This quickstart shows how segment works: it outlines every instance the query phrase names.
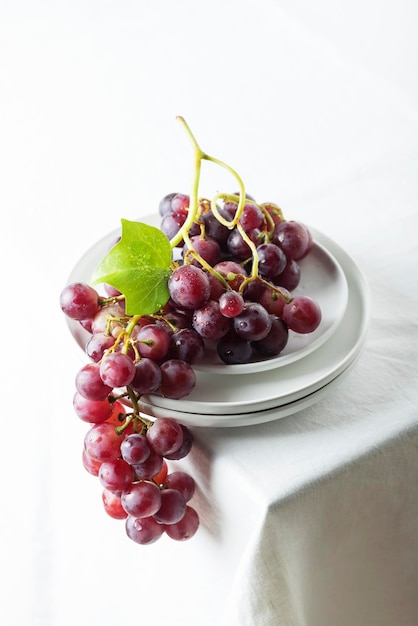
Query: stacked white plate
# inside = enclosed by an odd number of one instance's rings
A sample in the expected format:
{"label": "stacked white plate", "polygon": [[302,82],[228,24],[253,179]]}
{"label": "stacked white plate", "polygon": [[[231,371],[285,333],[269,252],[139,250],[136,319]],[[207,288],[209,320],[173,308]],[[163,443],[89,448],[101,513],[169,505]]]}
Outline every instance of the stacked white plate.
{"label": "stacked white plate", "polygon": [[[170,416],[187,425],[226,427],[249,425],[275,420],[294,413],[313,404],[321,398],[347,374],[360,356],[365,343],[369,316],[370,300],[368,285],[358,266],[342,248],[323,234],[310,227],[314,240],[314,246],[309,256],[301,262],[301,281],[295,293],[303,293],[317,299],[322,311],[322,320],[318,330],[308,335],[289,334],[289,340],[285,349],[277,358],[240,365],[225,365],[214,353],[208,353],[204,361],[194,366],[197,377],[196,387],[189,396],[175,401],[155,394],[141,397],[141,408],[144,413],[157,417]],[[118,235],[117,231],[110,234],[92,247],[75,266],[68,280],[89,282],[94,270]],[[73,336],[83,351],[88,335],[79,324],[70,320],[69,325]],[[160,217],[154,215],[141,219],[158,227]]]}

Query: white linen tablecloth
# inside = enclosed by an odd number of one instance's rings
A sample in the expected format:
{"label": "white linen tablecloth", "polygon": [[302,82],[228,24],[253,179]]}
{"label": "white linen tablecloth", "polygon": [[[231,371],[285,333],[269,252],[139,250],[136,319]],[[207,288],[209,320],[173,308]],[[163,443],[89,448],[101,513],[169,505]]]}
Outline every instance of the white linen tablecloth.
{"label": "white linen tablecloth", "polygon": [[[412,1],[292,2],[281,0],[143,2],[21,0],[0,3],[0,200],[3,218],[1,254],[3,294],[3,423],[1,469],[4,487],[1,523],[1,622],[13,626],[111,626],[124,623],[190,626],[416,626],[418,619],[418,85],[417,6]],[[184,544],[165,538],[150,546],[138,547],[125,536],[123,524],[107,517],[101,507],[99,485],[80,465],[85,426],[72,413],[74,379],[81,362],[58,305],[59,294],[74,264],[94,242],[118,226],[120,218],[136,219],[155,210],[161,197],[171,191],[189,191],[192,161],[190,147],[174,119],[179,113],[187,119],[204,149],[238,169],[251,194],[279,203],[287,215],[310,224],[337,242],[359,264],[371,288],[371,316],[366,348],[348,376],[312,407],[270,423],[238,428],[195,428],[195,448],[185,463],[197,481],[196,507],[203,523],[196,537]],[[202,182],[212,195],[231,181],[211,167]]]}

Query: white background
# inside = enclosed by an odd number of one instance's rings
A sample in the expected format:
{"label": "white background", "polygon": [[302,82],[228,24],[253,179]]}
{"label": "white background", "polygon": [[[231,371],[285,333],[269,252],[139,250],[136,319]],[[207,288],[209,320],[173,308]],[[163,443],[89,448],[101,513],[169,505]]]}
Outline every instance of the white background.
{"label": "white background", "polygon": [[[101,511],[97,485],[81,467],[80,457],[84,427],[72,414],[73,381],[81,359],[72,345],[59,306],[59,295],[74,264],[89,246],[119,225],[120,218],[134,219],[155,211],[162,196],[171,191],[188,192],[192,174],[192,147],[175,117],[184,115],[204,150],[230,164],[242,175],[248,191],[262,201],[278,202],[288,216],[310,223],[343,246],[372,276],[378,271],[387,278],[387,299],[398,277],[383,252],[394,245],[401,256],[406,225],[416,219],[418,202],[418,82],[417,5],[410,0],[355,0],[349,1],[227,0],[197,1],[0,0],[0,203],[2,214],[1,270],[2,282],[2,399],[1,474],[3,485],[0,543],[3,575],[1,607],[2,623],[62,626],[72,624],[109,626],[123,621],[150,618],[157,624],[216,624],[246,530],[258,521],[249,517],[223,537],[232,557],[220,570],[221,548],[205,529],[195,544],[136,547],[123,536],[123,529]],[[209,165],[202,180],[204,194],[228,188],[229,179]],[[415,266],[400,288],[408,307],[417,307]],[[236,476],[222,476],[219,468],[212,487],[236,480],[236,499],[245,498]],[[179,590],[173,590],[183,569],[189,571]],[[377,321],[385,313],[374,309]]]}

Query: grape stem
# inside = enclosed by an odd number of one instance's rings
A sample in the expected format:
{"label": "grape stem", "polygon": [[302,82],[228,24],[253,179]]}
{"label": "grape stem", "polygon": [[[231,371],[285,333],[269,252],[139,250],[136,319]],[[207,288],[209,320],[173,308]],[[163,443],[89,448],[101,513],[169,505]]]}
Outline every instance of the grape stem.
{"label": "grape stem", "polygon": [[[190,240],[189,233],[191,227],[198,218],[199,206],[199,188],[201,172],[201,165],[203,160],[209,161],[227,170],[237,181],[239,188],[239,195],[232,196],[225,194],[217,194],[211,201],[211,211],[219,222],[231,229],[236,225],[241,235],[251,250],[253,259],[251,278],[256,278],[258,274],[258,256],[256,247],[239,223],[245,205],[246,195],[244,182],[237,172],[230,166],[224,162],[204,152],[200,147],[188,124],[182,116],[177,116],[176,119],[181,123],[190,139],[194,148],[194,175],[190,197],[190,203],[187,217],[183,225],[174,237],[169,241],[172,248],[176,247],[183,239],[193,255],[201,264],[204,268],[214,272],[214,271],[200,256],[194,248]],[[218,212],[217,201],[220,198],[234,199],[238,204],[234,218],[231,222],[227,220]],[[219,274],[217,278],[225,282]]]}
{"label": "grape stem", "polygon": [[133,418],[135,421],[134,426],[134,430],[138,429],[137,428],[138,420],[144,426],[148,429],[152,426],[153,422],[147,419],[140,415],[140,410],[138,401],[140,397],[133,389],[129,384],[126,388],[128,396],[131,402],[133,409]]}

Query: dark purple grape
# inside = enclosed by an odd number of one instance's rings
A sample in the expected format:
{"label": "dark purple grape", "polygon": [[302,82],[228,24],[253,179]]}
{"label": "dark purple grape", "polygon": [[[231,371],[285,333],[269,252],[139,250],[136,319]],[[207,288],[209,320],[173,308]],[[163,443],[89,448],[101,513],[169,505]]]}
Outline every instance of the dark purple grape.
{"label": "dark purple grape", "polygon": [[174,399],[178,399],[188,395],[196,385],[196,375],[190,364],[178,359],[169,359],[160,366],[162,377],[161,383],[159,391],[165,397]]}
{"label": "dark purple grape", "polygon": [[[230,231],[225,225],[221,224],[212,212],[206,212],[202,217],[202,221],[205,228],[205,232],[206,236],[211,238],[218,242],[218,243],[222,248],[225,243],[229,235]],[[220,208],[219,211],[222,216],[222,211]]]}
{"label": "dark purple grape", "polygon": [[274,276],[272,282],[278,286],[283,287],[290,292],[292,291],[299,285],[301,273],[300,266],[298,262],[292,259],[288,259],[286,265],[284,269],[281,273]]}
{"label": "dark purple grape", "polygon": [[234,318],[232,321],[235,332],[243,339],[250,341],[257,341],[264,338],[267,335],[271,328],[271,317],[264,308],[259,303],[251,302],[246,304],[241,314]]}
{"label": "dark purple grape", "polygon": [[[199,235],[191,237],[191,243],[194,249],[200,256],[205,261],[212,267],[221,260],[221,249],[219,243],[215,239],[207,237],[203,238]],[[182,252],[183,258],[189,249],[188,245],[185,243]],[[197,259],[193,259],[192,264],[202,267]]]}
{"label": "dark purple grape", "polygon": [[191,328],[191,317],[186,313],[173,310],[165,313],[163,315],[157,322],[157,324],[162,324],[166,331],[171,334],[177,330],[187,328]]}
{"label": "dark purple grape", "polygon": [[250,203],[246,203],[244,207],[239,221],[243,228],[246,232],[250,231],[254,229],[259,229],[263,227],[264,216],[260,208],[255,204]]}
{"label": "dark purple grape", "polygon": [[[252,257],[252,252],[250,247],[237,229],[233,229],[227,241],[227,247],[230,254],[234,259],[243,260]],[[251,242],[257,246],[260,241],[261,231],[256,228],[249,230],[246,234]]]}
{"label": "dark purple grape", "polygon": [[244,288],[242,294],[245,301],[258,302],[260,299],[263,293],[266,289],[266,285],[263,281],[258,278],[255,278],[248,283]]}
{"label": "dark purple grape", "polygon": [[233,229],[230,233],[227,242],[227,248],[229,252],[232,257],[239,260],[243,260],[251,257],[251,249],[247,242],[243,238],[241,234],[237,229]]}
{"label": "dark purple grape", "polygon": [[295,221],[285,221],[280,223],[275,227],[272,239],[272,242],[281,248],[288,259],[298,260],[303,257],[308,247],[310,237],[307,230],[303,224]]}
{"label": "dark purple grape", "polygon": [[168,355],[170,358],[179,359],[188,363],[192,364],[200,362],[203,358],[205,354],[205,345],[202,337],[194,330],[190,328],[185,328],[173,333],[170,338],[170,345]]}
{"label": "dark purple grape", "polygon": [[158,389],[161,383],[161,371],[159,366],[156,361],[145,357],[143,357],[135,363],[135,373],[130,385],[137,393],[146,394],[152,393]]}
{"label": "dark purple grape", "polygon": [[271,243],[260,244],[257,248],[258,262],[258,270],[260,275],[264,278],[269,279],[283,271],[286,265],[287,260],[283,251],[276,244]]}
{"label": "dark purple grape", "polygon": [[271,318],[272,322],[270,332],[261,340],[252,342],[253,347],[258,353],[264,357],[271,357],[279,355],[286,346],[288,342],[288,328],[285,322],[281,319],[272,315]]}
{"label": "dark purple grape", "polygon": [[223,362],[227,364],[243,364],[247,363],[252,359],[253,349],[250,342],[240,337],[232,330],[225,336],[218,340],[216,348],[218,355]]}
{"label": "dark purple grape", "polygon": [[209,300],[219,300],[221,294],[225,292],[228,288],[213,274],[208,271],[208,275],[210,286],[210,295]]}
{"label": "dark purple grape", "polygon": [[193,328],[205,339],[218,339],[226,334],[230,327],[230,320],[223,315],[220,310],[219,302],[211,300],[201,307],[195,310],[193,317]]}

